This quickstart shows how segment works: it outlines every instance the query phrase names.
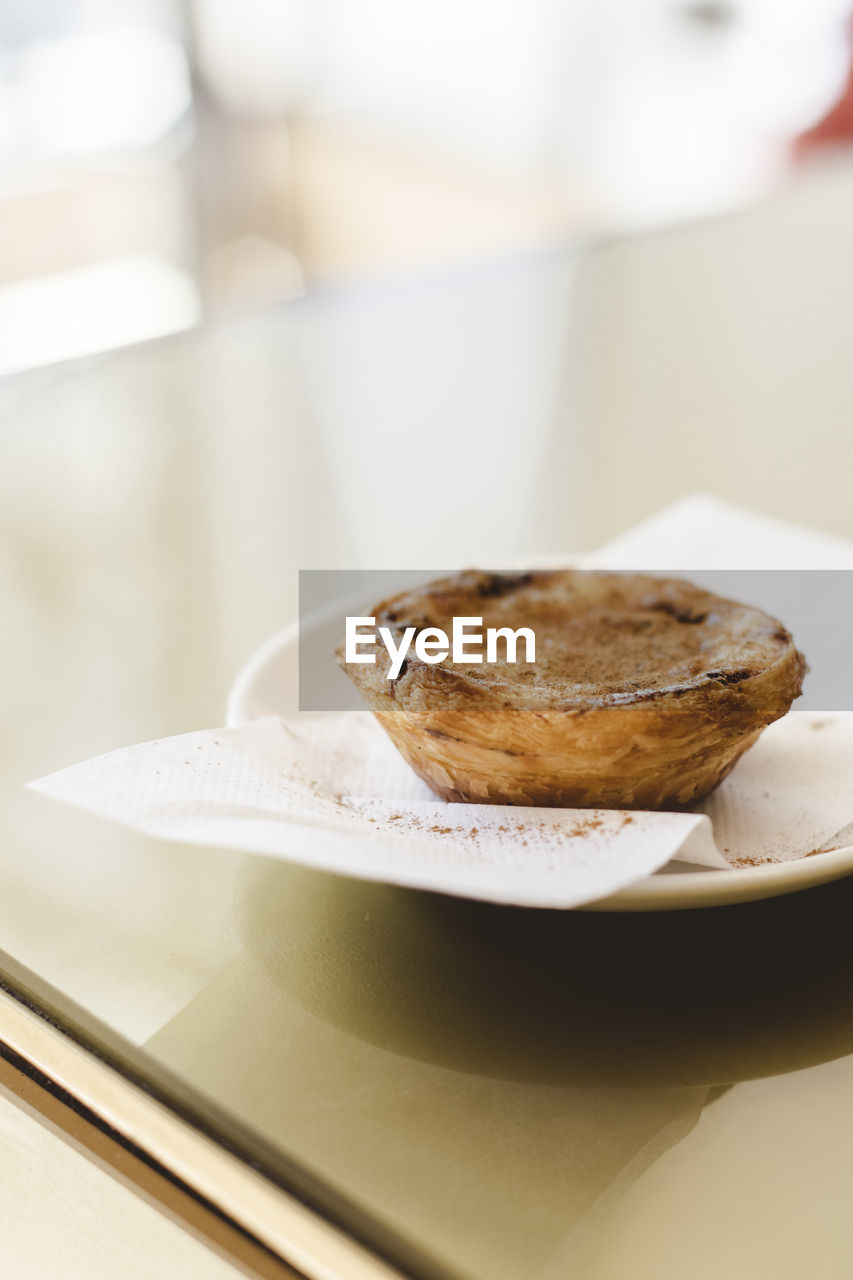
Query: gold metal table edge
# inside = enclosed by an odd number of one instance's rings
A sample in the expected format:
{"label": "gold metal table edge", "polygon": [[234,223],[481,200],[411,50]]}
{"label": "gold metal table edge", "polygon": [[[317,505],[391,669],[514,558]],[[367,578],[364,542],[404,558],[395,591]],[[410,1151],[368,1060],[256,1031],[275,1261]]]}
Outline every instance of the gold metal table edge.
{"label": "gold metal table edge", "polygon": [[249,1276],[312,1280],[400,1280],[411,1275],[379,1257],[198,1130],[57,1027],[15,994],[0,989],[0,1087],[11,1099],[202,1240]]}

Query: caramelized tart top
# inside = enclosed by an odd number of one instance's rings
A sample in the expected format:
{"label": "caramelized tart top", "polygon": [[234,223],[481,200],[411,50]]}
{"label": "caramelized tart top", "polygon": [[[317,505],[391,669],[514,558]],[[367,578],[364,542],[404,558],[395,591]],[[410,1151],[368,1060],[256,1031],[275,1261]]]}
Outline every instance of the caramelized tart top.
{"label": "caramelized tart top", "polygon": [[[505,708],[541,712],[684,700],[693,705],[706,694],[717,702],[721,691],[742,692],[763,688],[775,701],[797,697],[806,667],[788,631],[779,621],[760,610],[711,593],[683,580],[641,574],[576,570],[556,570],[506,574],[467,571],[397,595],[375,606],[376,625],[389,627],[398,643],[406,627],[438,627],[450,634],[454,616],[482,617],[482,629],[531,627],[536,637],[536,661],[527,664],[523,640],[518,645],[518,662],[507,662],[504,642],[498,644],[498,662],[424,664],[415,655],[413,643],[396,681],[387,680],[388,657],[380,648],[375,665],[347,669],[364,693],[392,699],[402,708],[416,709],[428,692],[430,702],[461,701],[472,707]],[[469,642],[470,651],[486,653]],[[782,712],[768,710],[770,719]]]}

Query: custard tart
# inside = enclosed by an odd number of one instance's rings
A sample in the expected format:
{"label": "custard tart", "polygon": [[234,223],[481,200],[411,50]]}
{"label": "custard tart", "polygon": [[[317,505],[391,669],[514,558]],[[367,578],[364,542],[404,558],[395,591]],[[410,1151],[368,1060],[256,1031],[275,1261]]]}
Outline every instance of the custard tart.
{"label": "custard tart", "polygon": [[390,657],[379,647],[375,662],[346,662],[343,645],[336,656],[403,757],[437,795],[449,801],[499,804],[678,810],[704,798],[721,782],[766,726],[784,715],[800,692],[806,664],[786,627],[760,610],[710,593],[686,581],[637,573],[561,570],[507,574],[467,571],[381,601],[373,610],[376,628],[385,627],[398,646],[407,628],[452,630],[453,618],[482,618],[482,628],[528,628],[535,634],[535,659],[527,662],[523,643],[512,660],[508,645],[499,646],[496,660],[439,660],[421,661],[411,643],[396,679],[389,679]]}

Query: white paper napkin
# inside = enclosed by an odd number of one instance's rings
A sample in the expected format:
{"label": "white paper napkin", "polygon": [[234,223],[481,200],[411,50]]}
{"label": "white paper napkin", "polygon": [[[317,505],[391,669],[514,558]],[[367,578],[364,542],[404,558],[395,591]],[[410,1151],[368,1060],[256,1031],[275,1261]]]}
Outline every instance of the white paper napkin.
{"label": "white paper napkin", "polygon": [[585,565],[632,570],[657,570],[688,573],[700,570],[745,569],[825,570],[853,568],[853,541],[768,516],[761,515],[709,495],[695,494],[678,500],[582,558]]}
{"label": "white paper napkin", "polygon": [[[31,783],[36,790],[165,840],[237,848],[356,876],[523,906],[570,907],[601,898],[656,871],[674,858],[718,868],[805,856],[831,841],[853,818],[853,715],[793,713],[770,728],[699,812],[683,814],[448,804],[438,801],[402,760],[370,714],[348,714],[287,720],[271,715],[235,728],[207,730],[122,749]],[[800,567],[837,565],[853,548],[840,540],[762,519],[702,497],[683,501],[637,528],[635,552],[629,535],[596,553],[599,564],[627,564],[634,553],[637,567],[669,568],[674,548],[688,546],[693,567],[725,567],[739,547],[745,558],[766,568],[774,547],[781,546],[787,565],[800,546]]]}
{"label": "white paper napkin", "polygon": [[570,906],[602,896],[657,869],[688,842],[698,858],[717,862],[707,818],[693,814],[655,814],[444,804],[410,770],[369,714],[343,713],[339,716],[291,723],[269,716],[239,728],[198,732],[124,749],[60,772],[33,784],[37,790],[163,839],[224,846],[286,858],[328,870],[495,901],[534,906]]}

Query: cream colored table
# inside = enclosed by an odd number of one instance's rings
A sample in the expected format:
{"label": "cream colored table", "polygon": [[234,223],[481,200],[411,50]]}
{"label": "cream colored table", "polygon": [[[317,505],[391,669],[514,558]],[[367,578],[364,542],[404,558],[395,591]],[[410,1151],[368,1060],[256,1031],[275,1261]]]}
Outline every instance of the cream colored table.
{"label": "cream colored table", "polygon": [[[476,1280],[847,1280],[853,1241],[853,879],[786,899],[661,917],[526,913],[327,877],[221,851],[164,846],[65,810],[23,791],[26,779],[112,746],[221,722],[229,680],[257,643],[291,617],[297,567],[412,567],[547,553],[615,532],[642,510],[610,512],[605,433],[626,434],[632,382],[645,410],[630,448],[639,485],[648,466],[648,508],[693,487],[705,442],[684,436],[676,462],[663,480],[654,447],[687,398],[685,378],[707,389],[730,335],[707,330],[704,350],[683,354],[674,402],[664,381],[652,392],[628,345],[615,389],[612,334],[642,312],[637,287],[656,261],[673,290],[692,259],[714,251],[751,264],[752,323],[779,336],[778,293],[762,320],[756,259],[743,246],[784,245],[791,278],[813,289],[807,317],[792,305],[783,339],[820,359],[825,416],[811,424],[797,378],[770,345],[754,368],[728,364],[747,395],[771,365],[788,382],[786,463],[754,504],[796,517],[772,496],[809,475],[807,430],[848,412],[850,291],[817,292],[814,270],[830,283],[827,253],[810,260],[815,231],[830,235],[833,216],[780,207],[764,221],[601,248],[580,263],[576,250],[421,280],[325,294],[160,343],[0,385],[3,774],[0,1035],[8,1094],[149,1199],[136,1213],[129,1194],[4,1105],[2,1270],[41,1278],[69,1274],[66,1251],[102,1250],[105,1274],[474,1277]],[[208,1244],[200,1245],[149,1207],[152,1202]],[[837,503],[824,524],[845,532]]]}

